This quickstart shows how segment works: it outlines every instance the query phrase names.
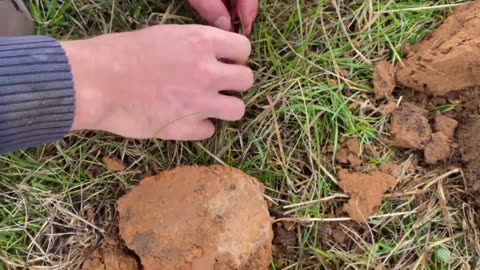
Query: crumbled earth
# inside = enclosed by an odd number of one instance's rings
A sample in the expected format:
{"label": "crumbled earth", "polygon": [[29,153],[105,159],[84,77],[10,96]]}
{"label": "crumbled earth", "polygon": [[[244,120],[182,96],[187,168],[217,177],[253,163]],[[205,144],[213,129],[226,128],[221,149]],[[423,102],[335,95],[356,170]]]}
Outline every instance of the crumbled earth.
{"label": "crumbled earth", "polygon": [[394,71],[394,67],[389,63],[387,61],[383,60],[376,65],[374,75],[373,82],[375,94],[375,99],[384,99],[382,98],[390,97],[395,87]]}
{"label": "crumbled earth", "polygon": [[271,261],[271,254],[273,233],[267,205],[263,197],[264,188],[257,180],[236,169],[219,166],[210,167],[184,167],[162,173],[156,176],[144,179],[139,185],[118,201],[119,223],[120,234],[129,248],[138,255],[144,270],[157,269],[246,269],[267,269]]}
{"label": "crumbled earth", "polygon": [[478,116],[468,118],[465,122],[460,128],[458,133],[458,137],[460,144],[460,148],[461,154],[463,158],[466,163],[468,178],[471,179],[476,179],[475,183],[472,183],[472,188],[475,190],[480,191],[480,181],[477,179],[480,179],[480,116],[476,115]]}
{"label": "crumbled earth", "polygon": [[387,116],[391,114],[396,110],[397,106],[396,102],[390,101],[383,107],[382,115]]}
{"label": "crumbled earth", "polygon": [[127,252],[122,248],[122,244],[120,240],[115,238],[115,236],[109,236],[103,242],[102,246],[94,251],[89,257],[82,265],[82,270],[138,270],[139,266],[136,258]]}
{"label": "crumbled earth", "polygon": [[374,171],[370,173],[351,173],[345,170],[341,170],[339,173],[340,180],[339,185],[344,192],[350,196],[348,203],[344,205],[343,209],[352,219],[358,223],[365,223],[370,216],[374,213],[381,204],[383,196],[386,191],[395,187],[397,183],[396,179],[389,174],[383,173],[379,171]]}
{"label": "crumbled earth", "polygon": [[439,113],[436,113],[434,121],[435,123],[435,131],[443,133],[449,140],[453,139],[454,134],[456,129],[458,125],[458,121],[447,116],[443,115]]}
{"label": "crumbled earth", "polygon": [[417,149],[418,150],[423,149],[431,139],[431,135],[432,131],[427,118],[428,112],[424,109],[413,104],[405,102],[392,114],[391,121],[391,138],[390,145],[405,148]]}
{"label": "crumbled earth", "polygon": [[346,141],[346,145],[348,150],[353,154],[358,157],[360,154],[360,146],[359,142],[357,138],[348,138]]}
{"label": "crumbled earth", "polygon": [[336,161],[341,164],[346,165],[348,165],[353,168],[359,167],[362,163],[362,161],[359,156],[360,154],[360,146],[359,142],[357,138],[348,138],[337,151],[336,154]]}
{"label": "crumbled earth", "polygon": [[[466,176],[466,186],[465,193],[467,202],[478,214],[480,210],[480,67],[480,32],[477,27],[480,23],[480,1],[475,1],[470,5],[457,9],[455,13],[446,19],[441,26],[424,41],[412,46],[405,59],[396,65],[394,77],[398,86],[403,86],[394,93],[396,98],[402,97],[400,104],[392,113],[390,120],[390,145],[408,149],[417,150],[420,165],[433,170],[444,170],[448,168],[461,168]],[[374,78],[385,76],[385,64],[381,63],[375,70],[378,74]],[[476,214],[476,222],[480,225],[480,215]]]}
{"label": "crumbled earth", "polygon": [[467,7],[459,9],[452,15],[448,17],[438,29],[432,33],[428,39],[411,47],[411,50],[405,59],[396,66],[396,80],[399,85],[415,90],[438,96],[444,95],[452,91],[461,90],[477,86],[480,86],[480,31],[477,30],[480,23],[480,1],[476,1]]}
{"label": "crumbled earth", "polygon": [[393,173],[400,167],[396,164],[392,163],[384,163],[379,166],[379,170],[383,173],[393,175]]}
{"label": "crumbled earth", "polygon": [[274,235],[273,242],[273,249],[272,247],[273,254],[277,261],[278,266],[282,268],[284,261],[288,261],[288,258],[294,257],[295,251],[295,247],[298,246],[298,237],[296,227],[284,222],[277,222],[273,224]]}
{"label": "crumbled earth", "polygon": [[432,133],[432,138],[426,147],[424,151],[425,161],[428,164],[435,164],[441,161],[448,159],[451,154],[450,140],[444,133],[440,132]]}

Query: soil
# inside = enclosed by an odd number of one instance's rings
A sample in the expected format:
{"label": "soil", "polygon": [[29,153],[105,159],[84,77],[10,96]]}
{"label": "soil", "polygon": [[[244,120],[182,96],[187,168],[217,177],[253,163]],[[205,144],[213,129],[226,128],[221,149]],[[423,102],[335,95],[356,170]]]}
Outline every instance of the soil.
{"label": "soil", "polygon": [[382,201],[384,193],[388,190],[394,188],[397,182],[395,178],[389,174],[383,173],[379,171],[374,171],[370,173],[352,173],[344,170],[340,170],[339,175],[340,181],[339,185],[345,193],[350,196],[348,203],[344,205],[343,209],[356,223],[365,223],[370,216],[375,212]]}
{"label": "soil", "polygon": [[128,247],[139,256],[143,269],[166,269],[267,269],[271,261],[271,255],[273,232],[267,205],[263,197],[264,187],[255,179],[236,169],[219,166],[210,167],[184,167],[162,173],[156,176],[144,179],[139,185],[118,201],[119,223],[120,234]]}
{"label": "soil", "polygon": [[361,150],[359,142],[357,138],[349,138],[344,142],[342,143],[341,147],[337,150],[336,155],[336,161],[340,164],[355,168],[359,167],[362,163],[362,161],[360,158],[360,152]]}
{"label": "soil", "polygon": [[458,121],[447,116],[445,116],[437,112],[435,116],[434,123],[435,121],[435,131],[443,133],[449,140],[453,139],[454,134],[456,129],[458,125]]}
{"label": "soil", "polygon": [[283,222],[277,222],[273,224],[274,235],[273,242],[273,254],[277,260],[277,263],[282,264],[284,260],[288,260],[288,258],[292,258],[296,252],[295,247],[298,246],[298,237],[296,229],[296,226],[291,226]]}
{"label": "soil", "polygon": [[452,91],[461,90],[473,87],[480,86],[480,31],[477,30],[480,23],[480,1],[476,1],[467,8],[458,9],[454,14],[448,17],[438,29],[431,34],[429,38],[422,42],[411,47],[411,50],[405,59],[396,66],[396,78],[397,84],[414,90],[423,92],[431,95],[442,96]]}
{"label": "soil", "polygon": [[435,132],[437,133],[432,134],[432,138],[426,147],[424,152],[425,160],[426,164],[435,164],[441,161],[447,160],[451,154],[450,140],[444,133],[440,132]]}
{"label": "soil", "polygon": [[389,63],[387,61],[383,60],[376,65],[374,75],[373,81],[375,93],[375,99],[381,99],[385,98],[390,97],[395,87],[394,71],[394,67]]}
{"label": "soil", "polygon": [[112,235],[107,237],[103,242],[102,246],[95,250],[83,264],[82,270],[138,270],[139,266],[137,260],[137,258],[125,250],[121,241],[117,236]]}
{"label": "soil", "polygon": [[[480,23],[480,1],[475,1],[470,5],[460,8],[444,21],[442,25],[424,41],[411,47],[406,58],[396,65],[394,77],[397,85],[402,87],[392,94],[397,98],[402,97],[400,104],[392,113],[390,120],[390,138],[386,140],[390,145],[415,150],[418,154],[419,165],[431,170],[445,170],[445,168],[462,168],[467,179],[466,194],[466,201],[478,214],[480,209],[480,64],[480,32],[477,27]],[[375,70],[378,74],[374,78],[383,78],[388,75],[385,71],[389,66],[380,62]],[[476,222],[480,225],[480,215],[476,215]]]}
{"label": "soil", "polygon": [[480,179],[480,116],[476,115],[468,118],[465,122],[460,128],[458,132],[458,137],[460,144],[460,151],[463,158],[467,165],[467,177],[472,180],[475,179],[475,181],[471,181],[471,185],[473,189],[480,193],[480,181],[477,179]]}
{"label": "soil", "polygon": [[353,154],[358,157],[360,154],[360,146],[359,142],[357,138],[350,138],[346,140],[346,145],[348,150]]}
{"label": "soil", "polygon": [[428,114],[426,110],[411,103],[404,102],[398,109],[393,112],[391,119],[391,138],[390,145],[405,148],[417,149],[418,150],[424,149],[427,144],[431,139],[432,132],[427,118]]}

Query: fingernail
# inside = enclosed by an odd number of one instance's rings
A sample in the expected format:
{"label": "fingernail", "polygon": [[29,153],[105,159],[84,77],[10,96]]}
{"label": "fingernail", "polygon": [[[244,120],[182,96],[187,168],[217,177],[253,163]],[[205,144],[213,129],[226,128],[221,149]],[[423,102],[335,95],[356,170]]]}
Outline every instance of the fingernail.
{"label": "fingernail", "polygon": [[221,16],[215,21],[214,25],[219,28],[225,30],[229,31],[231,27],[231,23],[230,21],[227,17],[223,16]]}

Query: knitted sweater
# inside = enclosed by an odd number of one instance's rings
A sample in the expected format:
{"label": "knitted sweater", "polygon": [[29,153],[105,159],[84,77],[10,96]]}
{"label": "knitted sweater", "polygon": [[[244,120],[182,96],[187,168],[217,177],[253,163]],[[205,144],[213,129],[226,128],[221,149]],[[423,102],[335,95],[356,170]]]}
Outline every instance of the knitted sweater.
{"label": "knitted sweater", "polygon": [[53,142],[62,138],[71,128],[74,116],[75,104],[74,88],[70,65],[63,49],[57,41],[51,38],[42,36],[30,36],[26,37],[0,37],[0,155],[25,148]]}

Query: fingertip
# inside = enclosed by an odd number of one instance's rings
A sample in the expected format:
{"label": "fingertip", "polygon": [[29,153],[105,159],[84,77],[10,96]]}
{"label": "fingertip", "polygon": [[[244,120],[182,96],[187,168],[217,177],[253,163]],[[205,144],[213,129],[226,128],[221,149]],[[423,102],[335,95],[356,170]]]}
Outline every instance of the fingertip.
{"label": "fingertip", "polygon": [[244,33],[246,36],[250,36],[252,28],[252,26],[250,25],[247,26],[246,25],[244,31],[246,32]]}
{"label": "fingertip", "polygon": [[238,2],[238,14],[244,28],[244,32],[247,36],[251,34],[252,26],[257,16],[258,12],[258,0],[243,0],[245,1]]}
{"label": "fingertip", "polygon": [[212,138],[215,134],[216,129],[214,124],[209,120],[203,120],[202,125],[203,123],[204,128],[203,132],[203,138],[201,139],[207,139]]}

